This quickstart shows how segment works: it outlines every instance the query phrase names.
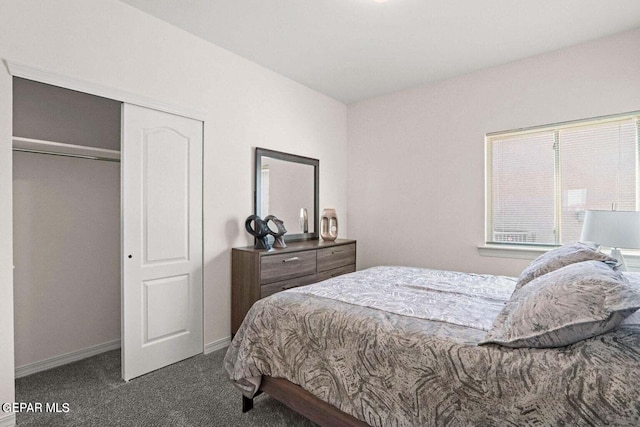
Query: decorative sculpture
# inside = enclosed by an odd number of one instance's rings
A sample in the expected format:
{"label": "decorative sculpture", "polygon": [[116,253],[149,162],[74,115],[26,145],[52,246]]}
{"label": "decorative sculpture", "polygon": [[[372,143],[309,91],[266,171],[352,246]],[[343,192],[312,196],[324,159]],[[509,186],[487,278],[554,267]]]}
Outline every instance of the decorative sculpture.
{"label": "decorative sculpture", "polygon": [[[284,239],[284,235],[287,231],[284,225],[284,222],[273,215],[269,215],[263,219],[267,225],[267,228],[269,228],[269,233],[273,236],[275,240],[273,246],[275,248],[285,248],[286,246]],[[269,221],[273,222],[277,226],[277,231],[274,232],[269,225]]]}
{"label": "decorative sculpture", "polygon": [[[245,227],[247,231],[256,238],[255,247],[257,249],[266,249],[270,251],[271,247],[268,241],[268,235],[272,233],[265,221],[256,215],[251,215],[246,219],[245,223]],[[254,228],[251,227],[252,222],[254,223]]]}

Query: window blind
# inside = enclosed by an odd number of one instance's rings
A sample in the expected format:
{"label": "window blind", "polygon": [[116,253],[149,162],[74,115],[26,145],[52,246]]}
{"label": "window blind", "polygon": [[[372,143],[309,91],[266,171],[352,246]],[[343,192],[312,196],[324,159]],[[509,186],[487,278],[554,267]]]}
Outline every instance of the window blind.
{"label": "window blind", "polygon": [[556,245],[579,240],[585,209],[601,209],[636,210],[638,206],[638,115],[632,114],[611,119],[593,119],[537,128],[526,131],[496,133],[487,137],[487,241],[496,243]]}

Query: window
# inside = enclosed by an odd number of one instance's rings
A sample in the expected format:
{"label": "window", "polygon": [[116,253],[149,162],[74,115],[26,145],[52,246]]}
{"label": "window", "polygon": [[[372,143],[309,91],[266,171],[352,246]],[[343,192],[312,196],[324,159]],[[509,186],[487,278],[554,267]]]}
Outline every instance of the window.
{"label": "window", "polygon": [[493,243],[555,245],[579,240],[585,209],[637,210],[639,203],[639,181],[638,166],[640,113],[634,113],[533,128],[525,130],[492,133],[486,136],[487,160],[487,225],[486,242]]}

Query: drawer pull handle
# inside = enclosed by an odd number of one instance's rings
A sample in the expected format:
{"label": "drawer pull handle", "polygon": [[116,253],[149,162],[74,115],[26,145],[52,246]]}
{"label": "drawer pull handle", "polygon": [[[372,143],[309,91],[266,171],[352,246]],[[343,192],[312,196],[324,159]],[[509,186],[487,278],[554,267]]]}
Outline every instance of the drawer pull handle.
{"label": "drawer pull handle", "polygon": [[334,250],[336,251],[332,251],[331,255],[332,253],[332,255],[344,252],[343,250]]}
{"label": "drawer pull handle", "polygon": [[286,286],[282,286],[282,290],[286,290],[296,287],[293,285],[284,285]]}
{"label": "drawer pull handle", "polygon": [[282,260],[283,263],[295,261],[299,260],[299,257],[295,256],[297,257],[293,257],[285,259]]}

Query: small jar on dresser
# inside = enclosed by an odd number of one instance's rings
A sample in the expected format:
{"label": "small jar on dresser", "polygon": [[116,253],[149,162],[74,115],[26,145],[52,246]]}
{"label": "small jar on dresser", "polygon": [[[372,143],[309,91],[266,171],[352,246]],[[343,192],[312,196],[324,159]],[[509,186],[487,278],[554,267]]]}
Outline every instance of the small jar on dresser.
{"label": "small jar on dresser", "polygon": [[338,239],[334,241],[308,240],[296,242],[287,242],[287,247],[269,251],[252,247],[238,247],[232,249],[232,311],[231,316],[232,334],[235,334],[249,309],[257,300],[287,289],[310,284],[355,271],[356,267],[356,240]]}

